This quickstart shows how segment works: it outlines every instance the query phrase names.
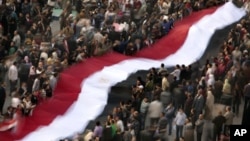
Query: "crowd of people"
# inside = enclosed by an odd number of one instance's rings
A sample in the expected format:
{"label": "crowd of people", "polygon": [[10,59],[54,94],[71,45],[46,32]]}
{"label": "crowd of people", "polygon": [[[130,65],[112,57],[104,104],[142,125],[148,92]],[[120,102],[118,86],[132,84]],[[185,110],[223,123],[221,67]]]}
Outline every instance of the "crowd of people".
{"label": "crowd of people", "polygon": [[[213,57],[210,56],[205,64],[200,64],[197,62],[189,66],[181,65],[177,65],[173,71],[168,70],[163,64],[158,68],[153,68],[149,70],[147,75],[142,77],[138,77],[131,91],[131,99],[127,101],[121,101],[119,105],[114,108],[105,121],[97,121],[92,133],[90,130],[85,137],[91,140],[97,140],[132,141],[141,140],[145,141],[160,140],[166,140],[175,131],[176,140],[181,141],[201,141],[206,121],[211,121],[214,125],[212,132],[206,139],[216,141],[225,140],[229,140],[229,126],[233,124],[233,119],[239,115],[239,107],[244,96],[247,104],[250,89],[248,72],[244,69],[244,65],[249,59],[249,43],[250,39],[249,33],[250,29],[248,24],[249,22],[249,15],[246,18],[241,20],[230,32],[226,40],[221,46],[219,53]],[[225,105],[225,109],[218,112],[217,115],[213,115],[215,108],[214,103]]]}
{"label": "crowd of people", "polygon": [[[1,66],[0,79],[1,83],[0,90],[0,113],[6,119],[12,119],[18,112],[23,116],[32,116],[32,111],[35,110],[36,105],[53,96],[53,89],[55,88],[59,73],[70,65],[75,63],[84,61],[91,57],[98,56],[110,51],[114,51],[127,55],[132,55],[144,48],[150,46],[159,39],[167,34],[174,26],[174,22],[181,19],[185,16],[214,4],[214,2],[200,1],[178,0],[138,1],[140,0],[128,1],[98,1],[94,3],[84,3],[81,1],[76,1],[77,5],[75,6],[78,13],[75,18],[72,14],[72,3],[68,1],[59,4],[63,11],[59,18],[60,30],[58,34],[52,32],[50,24],[53,19],[52,15],[55,1],[26,0],[22,1],[7,0],[2,2],[0,6],[0,54]],[[221,102],[224,95],[228,96],[233,95],[234,106],[226,109],[233,109],[234,114],[238,114],[240,98],[243,94],[242,90],[245,84],[241,65],[248,57],[248,50],[247,50],[249,39],[247,23],[249,19],[245,19],[232,30],[228,38],[223,45],[222,50],[218,56],[207,62],[202,69],[202,73],[198,73],[194,66],[177,65],[175,71],[169,72],[162,63],[161,69],[152,68],[147,76],[138,79],[132,90],[132,100],[120,104],[108,118],[104,127],[97,121],[95,131],[92,139],[97,139],[108,140],[112,138],[116,141],[123,140],[128,141],[142,139],[142,135],[141,130],[146,131],[150,130],[154,134],[153,138],[161,138],[166,129],[167,124],[169,128],[168,134],[172,134],[172,122],[174,121],[180,125],[175,126],[177,132],[176,139],[183,138],[182,133],[184,125],[188,125],[186,120],[192,124],[192,129],[202,123],[204,118],[211,118],[213,101],[210,100],[214,97],[216,102]],[[15,61],[7,68],[4,64],[4,59],[11,56],[15,57]],[[10,104],[5,114],[3,108],[7,95],[12,96]],[[150,118],[150,125],[144,125],[148,115]],[[7,91],[5,85],[9,83],[9,88]],[[203,113],[205,108],[205,115],[199,115]],[[8,81],[5,81],[5,73]],[[218,1],[216,4],[223,3]]]}
{"label": "crowd of people", "polygon": [[[70,1],[64,1],[60,3],[53,1],[47,1],[49,2],[34,0],[15,1],[10,0],[2,2],[0,9],[1,18],[0,23],[1,34],[0,38],[1,80],[2,90],[6,84],[10,84],[7,96],[8,95],[12,96],[12,101],[9,107],[10,111],[17,111],[15,109],[20,109],[24,115],[31,115],[33,110],[38,103],[51,97],[56,83],[58,74],[65,68],[72,64],[83,61],[90,57],[97,56],[109,51],[114,51],[128,55],[132,55],[143,48],[152,44],[163,36],[167,34],[174,25],[174,21],[182,18],[183,16],[188,15],[194,10],[204,9],[204,2],[179,1],[165,1],[161,0],[157,1],[112,1],[114,2],[101,1],[94,3],[90,6],[83,7],[84,4],[78,4],[76,7],[79,13],[74,17],[72,13],[72,5]],[[50,24],[53,19],[52,15],[53,9],[57,4],[63,9],[59,19],[60,29],[58,34],[52,32]],[[11,58],[12,55],[16,58],[12,65],[6,67],[4,63],[6,57]],[[0,109],[1,114],[3,115],[3,108],[5,97],[3,97]],[[8,80],[5,84],[5,74]]]}
{"label": "crowd of people", "polygon": [[[213,124],[212,133],[206,133],[206,140],[220,141],[225,140],[230,140],[229,129],[233,122],[234,118],[239,117],[240,105],[246,103],[243,109],[243,113],[249,101],[249,80],[249,70],[245,69],[249,61],[249,44],[250,38],[249,34],[250,30],[249,25],[249,15],[233,27],[222,45],[220,45],[220,50],[217,55],[209,56],[205,64],[201,64],[197,62],[189,66],[179,64],[171,71],[162,65],[157,68],[151,68],[146,76],[138,77],[131,90],[131,99],[127,101],[121,101],[107,117],[105,121],[97,121],[94,129],[86,132],[85,140],[131,141],[141,140],[146,141],[161,140],[168,141],[168,136],[172,135],[175,130],[175,141],[201,141],[206,131],[205,126],[206,122],[210,121]],[[214,104],[221,104],[226,106],[223,110],[215,110]],[[218,112],[215,116],[214,111]]]}

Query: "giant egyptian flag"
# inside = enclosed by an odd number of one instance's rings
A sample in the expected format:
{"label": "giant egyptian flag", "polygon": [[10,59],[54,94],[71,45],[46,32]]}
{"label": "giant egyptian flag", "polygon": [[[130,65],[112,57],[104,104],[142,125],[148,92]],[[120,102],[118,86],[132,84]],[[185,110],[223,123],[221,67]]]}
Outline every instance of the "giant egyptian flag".
{"label": "giant egyptian flag", "polygon": [[90,120],[94,120],[99,114],[101,114],[107,102],[109,90],[112,86],[125,79],[132,73],[136,72],[138,70],[147,70],[152,67],[158,67],[162,63],[169,67],[179,64],[190,64],[199,59],[203,54],[207,47],[212,36],[216,30],[221,29],[238,21],[245,15],[245,10],[236,7],[230,2],[218,8],[211,8],[195,13],[181,21],[177,22],[175,28],[167,36],[163,38],[151,47],[140,52],[134,57],[130,57],[115,53],[110,53],[103,56],[89,59],[85,62],[73,66],[61,73],[59,81],[53,98],[39,105],[35,110],[32,116],[26,119],[25,124],[20,131],[15,134],[11,132],[0,132],[0,141],[7,141],[18,140],[29,141],[54,141],[72,135],[85,129]]}

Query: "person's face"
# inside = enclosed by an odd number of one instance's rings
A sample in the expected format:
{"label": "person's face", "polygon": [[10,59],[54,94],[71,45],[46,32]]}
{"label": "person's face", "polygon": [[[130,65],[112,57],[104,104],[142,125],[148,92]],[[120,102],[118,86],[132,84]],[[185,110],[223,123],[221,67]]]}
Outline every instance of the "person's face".
{"label": "person's face", "polygon": [[184,139],[182,138],[180,138],[179,141],[184,141]]}
{"label": "person's face", "polygon": [[43,68],[43,63],[41,62],[39,62],[38,67]]}
{"label": "person's face", "polygon": [[180,111],[178,112],[183,113],[183,110],[181,109],[178,110]]}
{"label": "person's face", "polygon": [[140,81],[138,79],[137,81],[137,85],[140,85]]}
{"label": "person's face", "polygon": [[108,114],[107,119],[111,119],[111,116],[109,115]]}
{"label": "person's face", "polygon": [[203,115],[199,115],[199,119],[203,119]]}
{"label": "person's face", "polygon": [[2,84],[2,87],[6,87],[6,83],[4,81]]}
{"label": "person's face", "polygon": [[26,87],[26,83],[23,83],[22,86],[25,87]]}

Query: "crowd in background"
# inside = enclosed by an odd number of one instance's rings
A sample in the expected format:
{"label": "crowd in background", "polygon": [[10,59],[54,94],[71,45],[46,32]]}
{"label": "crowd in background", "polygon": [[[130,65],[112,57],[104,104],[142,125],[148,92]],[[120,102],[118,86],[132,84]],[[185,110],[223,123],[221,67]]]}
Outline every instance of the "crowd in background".
{"label": "crowd in background", "polygon": [[[53,96],[53,89],[55,88],[59,73],[70,65],[83,61],[91,57],[101,55],[112,50],[127,55],[133,55],[138,51],[146,47],[150,47],[156,41],[167,34],[174,26],[174,22],[192,13],[210,6],[223,3],[219,1],[167,0],[141,1],[137,0],[131,1],[98,1],[94,2],[84,1],[58,1],[26,0],[22,1],[8,0],[1,3],[0,8],[0,57],[1,63],[0,67],[1,71],[0,76],[1,84],[0,113],[6,119],[12,119],[16,112],[20,112],[24,116],[32,116],[32,111],[35,110],[36,105]],[[248,50],[247,50],[249,39],[247,23],[248,23],[248,18],[234,28],[223,46],[222,52],[217,56],[207,62],[202,69],[201,74],[193,75],[199,71],[199,67],[178,65],[173,73],[168,72],[163,64],[160,72],[156,68],[152,68],[147,76],[138,79],[132,90],[132,100],[120,104],[108,118],[103,131],[110,132],[108,127],[112,127],[112,136],[118,141],[119,135],[123,135],[125,141],[135,140],[140,138],[140,133],[142,129],[157,130],[157,135],[153,137],[159,137],[166,126],[156,126],[159,119],[171,128],[171,122],[167,116],[167,111],[166,107],[174,107],[174,114],[181,108],[180,112],[176,116],[171,114],[172,122],[175,117],[182,117],[184,112],[194,128],[195,122],[200,116],[204,109],[209,95],[214,96],[216,101],[219,102],[223,94],[231,95],[237,89],[242,90],[245,83],[240,83],[232,78],[236,77],[245,78],[240,68],[242,63],[248,56]],[[52,14],[54,8],[62,8],[63,10],[59,18],[60,28],[59,33],[52,33],[50,24],[53,19]],[[11,96],[11,104],[8,108],[6,113],[3,113],[3,106],[7,95]],[[197,109],[189,105],[195,105],[196,93],[204,99],[203,106],[196,105]],[[15,56],[15,61],[7,68],[4,64],[5,57]],[[102,134],[100,131],[95,131],[93,137],[110,138],[109,133]],[[147,114],[150,117],[151,125],[144,125]],[[223,83],[223,93],[220,89],[216,89],[216,83]],[[73,8],[73,2],[78,13],[76,16],[72,14]],[[100,121],[95,128],[102,130]],[[176,130],[182,132],[182,127],[176,126]],[[163,95],[168,95],[166,100],[162,100]],[[236,101],[234,112],[237,113],[237,103]],[[206,111],[212,110],[208,105]],[[10,87],[6,90],[6,82]],[[158,105],[160,107],[155,109],[154,105]],[[170,80],[168,80],[170,76],[175,76]],[[178,133],[177,138],[183,136]],[[5,81],[5,73],[7,76],[7,81]],[[171,135],[171,130],[167,133]],[[242,95],[243,91],[238,93]],[[186,71],[183,75],[183,70]]]}
{"label": "crowd in background", "polygon": [[[80,62],[90,57],[100,55],[109,51],[116,51],[128,55],[132,55],[139,50],[150,45],[168,33],[170,29],[174,27],[174,21],[182,18],[183,16],[188,15],[194,10],[204,9],[205,2],[195,1],[154,1],[114,1],[110,2],[104,1],[91,2],[77,1],[76,10],[79,12],[75,17],[72,13],[72,1],[49,1],[29,0],[19,1],[9,0],[3,1],[0,7],[0,32],[1,82],[2,85],[11,84],[6,94],[13,97],[9,107],[10,111],[17,111],[12,109],[21,109],[25,115],[30,115],[30,113],[39,102],[52,96],[52,93],[56,83],[58,74],[65,68],[74,63]],[[59,17],[60,29],[59,33],[52,33],[50,24],[53,19],[52,14],[55,7],[64,9]],[[5,57],[11,57],[12,56],[16,57],[14,63],[6,67],[4,63]],[[6,73],[8,82],[4,83]],[[3,111],[1,105],[1,115]]]}
{"label": "crowd in background", "polygon": [[[90,130],[84,139],[117,141],[134,141],[138,140],[149,141],[157,140],[166,141],[171,134],[175,134],[176,140],[181,141],[201,141],[203,133],[207,132],[204,126],[207,121],[211,121],[214,126],[211,133],[205,133],[208,135],[205,140],[221,141],[222,140],[230,140],[229,135],[229,128],[235,117],[239,116],[239,107],[244,97],[245,101],[244,103],[248,103],[248,98],[250,94],[249,71],[245,69],[245,65],[249,63],[249,43],[250,39],[249,32],[249,16],[246,17],[233,27],[222,45],[218,54],[208,58],[205,64],[201,64],[197,62],[189,66],[179,64],[172,70],[165,68],[163,64],[157,68],[151,68],[146,76],[139,76],[132,87],[131,92],[131,99],[127,101],[122,101],[110,113],[105,121],[97,121],[92,133]],[[214,115],[214,103],[226,105],[224,110],[220,111]]]}

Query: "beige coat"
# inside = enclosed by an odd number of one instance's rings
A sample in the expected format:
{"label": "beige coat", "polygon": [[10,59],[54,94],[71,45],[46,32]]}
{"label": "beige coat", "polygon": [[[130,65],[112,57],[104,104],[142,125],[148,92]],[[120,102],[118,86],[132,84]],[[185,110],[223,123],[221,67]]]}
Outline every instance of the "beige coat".
{"label": "beige coat", "polygon": [[227,111],[224,115],[224,116],[226,119],[225,125],[231,125],[233,123],[234,113],[231,111]]}
{"label": "beige coat", "polygon": [[149,105],[148,113],[150,118],[159,118],[161,113],[163,110],[163,106],[161,102],[157,100],[153,100],[155,101],[152,101]]}
{"label": "beige coat", "polygon": [[225,79],[223,86],[222,92],[224,93],[222,94],[231,94],[231,84],[230,84],[228,79]]}
{"label": "beige coat", "polygon": [[194,130],[192,126],[192,123],[190,122],[185,125],[184,135],[185,141],[194,141],[194,137],[195,139],[194,134]]}
{"label": "beige coat", "polygon": [[205,112],[205,117],[211,119],[212,117],[212,115],[214,107],[214,96],[211,91],[207,91],[206,105]]}

